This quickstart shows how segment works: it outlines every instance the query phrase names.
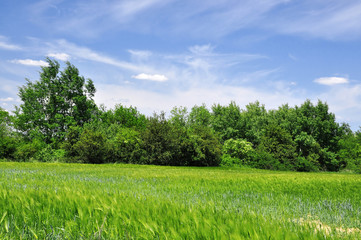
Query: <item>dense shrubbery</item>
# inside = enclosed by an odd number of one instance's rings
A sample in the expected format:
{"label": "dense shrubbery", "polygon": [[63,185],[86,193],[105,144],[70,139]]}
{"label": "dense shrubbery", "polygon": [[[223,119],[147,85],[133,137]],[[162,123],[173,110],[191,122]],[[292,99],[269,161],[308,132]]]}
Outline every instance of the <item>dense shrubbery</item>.
{"label": "dense shrubbery", "polygon": [[84,77],[80,76],[77,69],[68,62],[63,72],[59,72],[59,63],[48,59],[49,66],[42,68],[39,81],[33,82],[28,81],[26,85],[20,88],[19,97],[23,102],[16,110],[13,116],[0,108],[0,159],[19,161],[41,161],[52,162],[56,161],[90,163],[113,163],[118,162],[129,163],[186,166],[247,166],[267,169],[305,171],[330,171],[349,170],[361,172],[361,133],[351,131],[347,124],[336,123],[335,115],[329,112],[327,104],[320,101],[315,105],[307,99],[301,106],[290,107],[286,104],[277,109],[268,111],[259,102],[251,103],[242,109],[233,101],[227,107],[217,104],[208,109],[205,105],[193,107],[190,111],[183,107],[175,107],[167,119],[164,112],[147,118],[134,107],[127,107],[119,105],[110,110],[96,106],[93,99],[95,88],[91,80],[85,81]]}

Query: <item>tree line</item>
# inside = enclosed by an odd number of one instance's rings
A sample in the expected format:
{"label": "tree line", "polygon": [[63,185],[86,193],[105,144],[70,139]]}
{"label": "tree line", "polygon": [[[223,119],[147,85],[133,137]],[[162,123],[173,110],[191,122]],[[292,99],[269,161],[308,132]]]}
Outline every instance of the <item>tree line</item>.
{"label": "tree line", "polygon": [[26,84],[18,89],[21,102],[12,115],[0,108],[0,159],[8,161],[26,161],[94,163],[127,163],[184,166],[246,166],[265,169],[303,171],[333,171],[348,170],[361,173],[361,131],[353,132],[347,124],[336,122],[334,114],[330,112],[327,103],[319,101],[314,105],[309,99],[299,106],[290,107],[287,103],[274,110],[266,110],[264,105],[258,102],[250,103],[242,110],[234,101],[225,106],[216,103],[208,109],[205,105],[195,106],[190,109],[183,107],[174,107],[167,118],[164,112],[147,117],[139,112],[136,107],[126,107],[120,104],[111,109],[96,105],[93,99],[96,89],[92,80],[83,78],[75,66],[68,62],[64,70],[60,71],[60,65],[56,60],[47,59],[48,66],[43,67],[38,81],[27,80]]}

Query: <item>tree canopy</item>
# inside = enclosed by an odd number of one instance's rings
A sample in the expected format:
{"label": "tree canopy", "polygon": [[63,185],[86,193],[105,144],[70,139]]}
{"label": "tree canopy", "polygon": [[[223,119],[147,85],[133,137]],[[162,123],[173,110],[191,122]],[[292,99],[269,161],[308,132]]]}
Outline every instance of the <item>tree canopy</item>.
{"label": "tree canopy", "polygon": [[60,65],[56,60],[47,59],[48,66],[42,67],[39,80],[33,82],[28,79],[26,85],[19,88],[19,96],[22,102],[20,106],[16,108],[15,114],[16,116],[15,126],[27,136],[31,136],[30,132],[35,130],[42,134],[46,143],[51,143],[58,142],[64,139],[65,133],[70,126],[81,126],[92,118],[97,108],[93,100],[94,95],[96,90],[92,80],[90,79],[85,80],[84,76],[80,76],[77,68],[68,62],[66,62],[66,68],[60,72]]}

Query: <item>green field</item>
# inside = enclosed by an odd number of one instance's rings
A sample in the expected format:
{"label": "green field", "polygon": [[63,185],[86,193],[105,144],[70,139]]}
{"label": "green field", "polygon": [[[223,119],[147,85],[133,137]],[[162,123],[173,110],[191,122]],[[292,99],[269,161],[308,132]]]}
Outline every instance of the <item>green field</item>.
{"label": "green field", "polygon": [[0,239],[361,239],[361,175],[334,173],[310,173],[276,172],[248,169],[169,167],[126,165],[99,165],[40,163],[0,163]]}

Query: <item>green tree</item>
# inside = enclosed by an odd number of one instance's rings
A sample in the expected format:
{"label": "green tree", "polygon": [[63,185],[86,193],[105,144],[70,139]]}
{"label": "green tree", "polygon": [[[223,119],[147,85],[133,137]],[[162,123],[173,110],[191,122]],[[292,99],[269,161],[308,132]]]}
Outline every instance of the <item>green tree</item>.
{"label": "green tree", "polygon": [[209,127],[211,123],[211,114],[210,112],[204,104],[200,106],[194,106],[189,114],[188,118],[188,122],[191,127],[194,126],[202,126]]}
{"label": "green tree", "polygon": [[3,109],[0,106],[0,159],[3,158],[9,159],[13,158],[13,155],[16,150],[17,142],[11,127],[12,122],[11,117],[8,112]]}
{"label": "green tree", "polygon": [[107,134],[106,149],[106,154],[107,162],[120,162],[127,163],[144,164],[146,156],[145,151],[143,148],[143,144],[140,132],[132,128],[125,128],[118,125],[113,125],[108,128],[107,132],[114,131],[116,134]]}
{"label": "green tree", "polygon": [[258,146],[264,133],[265,129],[268,124],[270,119],[267,111],[264,105],[262,105],[257,101],[246,105],[246,109],[241,112],[241,133],[239,134],[239,138],[243,138],[250,142],[255,146]]}
{"label": "green tree", "polygon": [[188,161],[187,165],[192,166],[219,166],[221,159],[221,144],[218,136],[214,132],[211,128],[203,126],[198,125],[193,127],[189,129],[187,139],[184,139],[183,141],[186,148],[182,148],[183,154]]}
{"label": "green tree", "polygon": [[291,136],[287,131],[279,126],[280,125],[270,124],[265,128],[265,132],[264,136],[262,136],[260,144],[257,149],[262,152],[266,152],[271,153],[274,158],[279,162],[279,166],[275,166],[276,169],[289,170],[293,170],[295,165],[297,156],[296,151],[296,145]]}
{"label": "green tree", "polygon": [[[342,167],[342,160],[337,155],[340,149],[339,141],[350,131],[348,126],[345,124],[340,124],[336,122],[335,115],[329,111],[328,105],[319,100],[316,106],[310,100],[306,100],[300,107],[295,108],[297,115],[297,123],[295,126],[293,133],[295,139],[300,139],[304,133],[314,139],[321,148],[317,156],[320,167],[322,170],[337,171]],[[299,150],[303,148],[304,141],[297,141]]]}
{"label": "green tree", "polygon": [[177,140],[179,137],[179,132],[174,129],[172,125],[165,117],[165,113],[163,112],[160,114],[155,114],[151,117],[148,120],[146,128],[142,134],[142,140],[144,144],[145,151],[147,152],[147,164],[164,165],[182,165],[182,163],[177,159],[181,152],[180,147]]}
{"label": "green tree", "polygon": [[101,130],[92,128],[92,126],[88,127],[85,127],[81,134],[80,133],[79,140],[73,145],[73,149],[77,154],[78,158],[81,162],[88,163],[104,163],[106,158],[106,138],[105,134]]}
{"label": "green tree", "polygon": [[47,58],[48,66],[42,68],[39,81],[32,82],[27,79],[27,83],[19,89],[19,97],[23,103],[15,110],[16,120],[16,127],[30,138],[30,133],[33,129],[37,129],[44,137],[46,143],[57,143],[63,140],[67,130],[71,126],[81,126],[90,120],[95,112],[96,106],[93,100],[95,92],[95,87],[91,79],[85,80],[84,76],[80,76],[77,68],[68,62],[66,63],[66,67],[63,71],[59,71],[60,66],[58,62]]}
{"label": "green tree", "polygon": [[241,123],[241,111],[239,107],[235,102],[231,102],[228,106],[222,106],[219,104],[212,106],[212,121],[211,121],[213,129],[220,134],[222,141],[226,141],[228,139],[232,138],[236,139],[241,137],[242,126]]}
{"label": "green tree", "polygon": [[222,150],[223,155],[222,156],[222,165],[232,166],[233,165],[245,165],[249,164],[250,156],[250,155],[254,150],[252,145],[253,144],[243,139],[229,139],[224,142]]}
{"label": "green tree", "polygon": [[103,110],[100,117],[103,122],[109,125],[115,124],[120,125],[127,128],[144,129],[146,125],[146,117],[138,111],[136,107],[131,107],[133,106],[127,107],[120,105],[122,104],[117,104],[114,109],[109,110],[107,111]]}
{"label": "green tree", "polygon": [[186,107],[174,107],[171,111],[170,121],[171,123],[180,127],[186,127],[188,123],[188,112]]}
{"label": "green tree", "polygon": [[340,157],[342,164],[342,168],[349,170],[352,170],[361,173],[361,132],[357,130],[356,134],[351,132],[344,136],[339,142],[340,149],[338,153],[339,158]]}

